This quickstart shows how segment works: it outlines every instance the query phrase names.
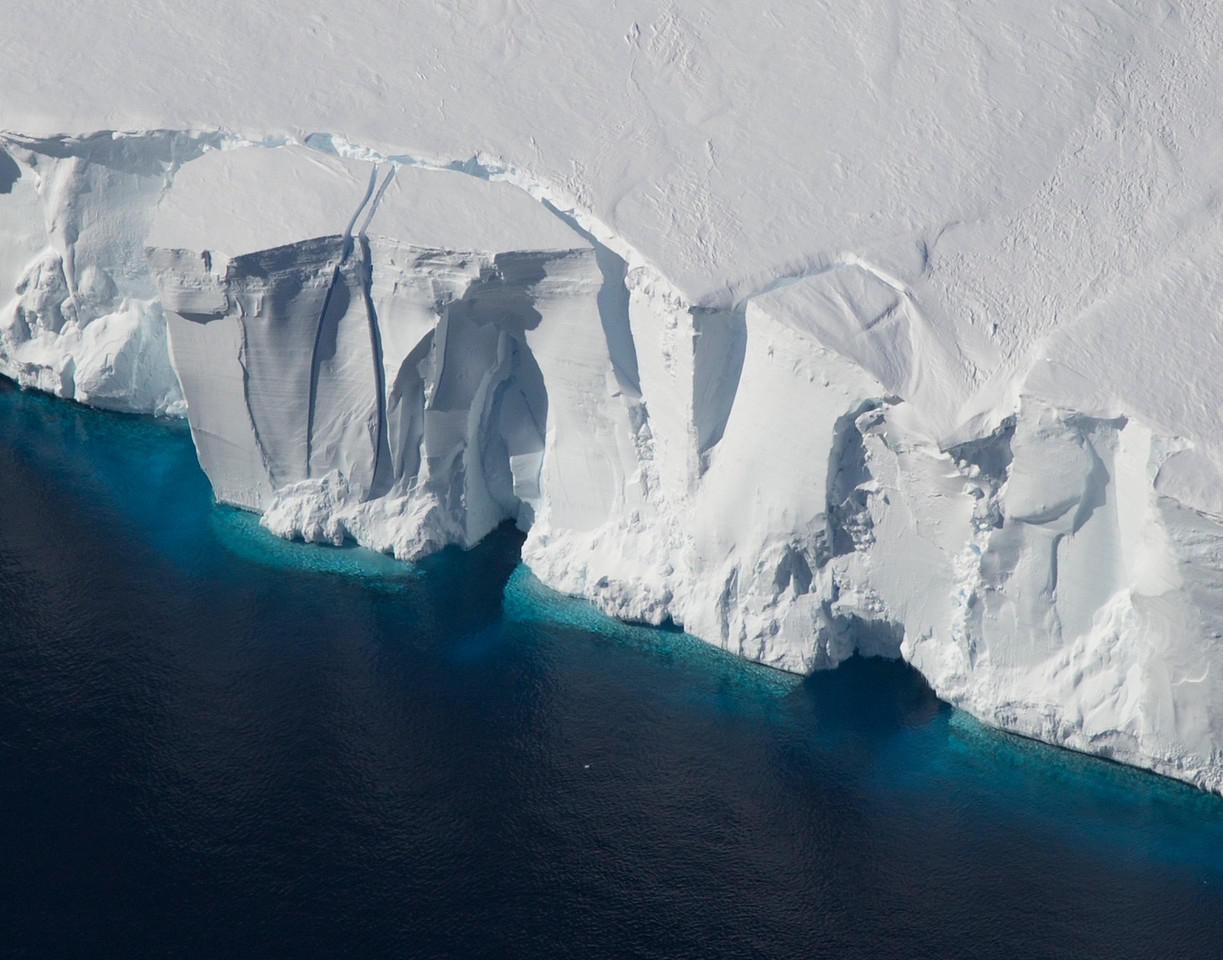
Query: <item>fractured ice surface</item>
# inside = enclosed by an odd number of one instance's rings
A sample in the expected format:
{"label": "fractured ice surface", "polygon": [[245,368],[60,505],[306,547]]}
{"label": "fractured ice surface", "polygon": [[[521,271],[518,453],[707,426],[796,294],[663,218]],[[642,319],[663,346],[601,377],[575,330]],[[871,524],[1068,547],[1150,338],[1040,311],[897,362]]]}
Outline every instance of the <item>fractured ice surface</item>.
{"label": "fractured ice surface", "polygon": [[[854,650],[908,658],[946,699],[999,726],[1223,789],[1223,353],[1218,338],[1223,251],[1218,184],[1223,102],[1217,95],[1223,7],[1211,0],[1043,3],[771,5],[624,0],[578,17],[548,1],[531,15],[496,4],[438,4],[427,18],[356,0],[343,18],[311,0],[295,0],[293,15],[224,0],[219,8],[173,3],[174,21],[13,0],[0,133],[0,372],[66,397],[123,409],[186,414],[217,497],[257,510],[276,533],[335,543],[347,537],[405,558],[476,539],[507,518],[528,530],[523,557],[541,579],[623,618],[675,622],[742,656],[798,671],[834,666]],[[100,32],[136,54],[117,72],[95,53]]]}
{"label": "fractured ice surface", "polygon": [[596,306],[601,281],[592,246],[528,196],[512,187],[451,172],[333,158],[299,147],[212,152],[183,171],[159,210],[148,239],[148,257],[169,321],[174,364],[180,375],[200,456],[219,498],[265,512],[265,524],[278,533],[338,543],[348,536],[408,560],[452,542],[472,545],[506,518],[528,525],[547,497],[547,515],[578,526],[605,516],[620,479],[609,471],[605,447],[626,430],[625,412],[607,390],[612,362]]}

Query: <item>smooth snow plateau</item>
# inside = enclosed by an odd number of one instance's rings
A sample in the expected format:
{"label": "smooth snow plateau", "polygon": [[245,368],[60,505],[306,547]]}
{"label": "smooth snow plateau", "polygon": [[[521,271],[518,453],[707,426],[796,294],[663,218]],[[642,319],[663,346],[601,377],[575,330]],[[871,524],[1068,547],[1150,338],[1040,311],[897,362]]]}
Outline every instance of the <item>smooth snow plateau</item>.
{"label": "smooth snow plateau", "polygon": [[906,657],[945,699],[998,726],[1223,790],[1223,390],[1219,320],[1223,250],[1219,174],[1223,145],[1223,8],[1208,2],[729,4],[710,10],[694,2],[353,4],[135,3],[118,9],[17,0],[7,10],[0,111],[0,272],[13,295],[0,316],[0,369],[25,384],[105,407],[187,416],[217,497],[258,510],[277,533],[334,542],[347,537],[405,558],[478,538],[506,518],[528,530],[523,558],[544,581],[621,617],[676,622],[735,653],[795,671],[832,666],[856,650]]}

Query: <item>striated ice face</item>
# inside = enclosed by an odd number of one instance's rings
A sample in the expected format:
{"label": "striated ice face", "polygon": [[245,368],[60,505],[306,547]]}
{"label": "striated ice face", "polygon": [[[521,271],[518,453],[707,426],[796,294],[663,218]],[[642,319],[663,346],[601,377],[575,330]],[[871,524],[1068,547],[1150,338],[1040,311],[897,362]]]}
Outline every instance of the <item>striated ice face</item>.
{"label": "striated ice face", "polygon": [[220,499],[265,512],[265,524],[280,534],[339,543],[347,536],[410,560],[454,542],[470,546],[507,518],[527,527],[538,514],[568,526],[594,525],[606,518],[619,484],[605,445],[628,429],[626,408],[607,386],[613,361],[596,304],[602,281],[593,246],[521,191],[461,174],[324,156],[302,147],[214,152],[184,170],[160,207],[149,237],[148,261],[167,311],[174,362],[182,383],[201,460]]}

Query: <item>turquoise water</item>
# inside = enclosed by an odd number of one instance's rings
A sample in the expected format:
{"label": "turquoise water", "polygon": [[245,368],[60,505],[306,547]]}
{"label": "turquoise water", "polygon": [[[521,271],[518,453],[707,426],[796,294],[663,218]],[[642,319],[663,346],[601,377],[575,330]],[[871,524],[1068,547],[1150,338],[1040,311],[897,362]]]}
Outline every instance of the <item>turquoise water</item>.
{"label": "turquoise water", "polygon": [[360,549],[307,546],[273,538],[250,515],[214,504],[183,424],[100,413],[8,388],[0,390],[0,856],[0,952],[10,956],[1033,957],[1218,956],[1223,927],[1223,801],[1165,779],[993,731],[940,702],[904,664],[856,658],[834,671],[801,678],[740,661],[680,632],[622,624],[542,586],[518,561],[519,535],[503,528],[473,551],[448,550],[412,566]]}

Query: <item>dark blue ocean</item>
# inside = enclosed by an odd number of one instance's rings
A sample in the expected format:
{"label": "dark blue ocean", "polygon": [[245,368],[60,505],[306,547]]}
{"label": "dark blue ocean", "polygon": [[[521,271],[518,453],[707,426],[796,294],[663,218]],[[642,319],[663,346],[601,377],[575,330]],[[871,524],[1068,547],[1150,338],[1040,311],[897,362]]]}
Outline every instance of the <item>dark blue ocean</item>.
{"label": "dark blue ocean", "polygon": [[937,701],[918,675],[900,663],[854,659],[837,671],[801,679],[739,662],[678,632],[622,626],[542,588],[518,562],[519,535],[504,529],[472,552],[447,551],[414,568],[358,550],[289,545],[263,533],[251,516],[214,505],[184,426],[100,413],[0,386],[0,956],[11,958],[986,958],[1223,957],[1223,801],[1172,782],[995,733]]}

